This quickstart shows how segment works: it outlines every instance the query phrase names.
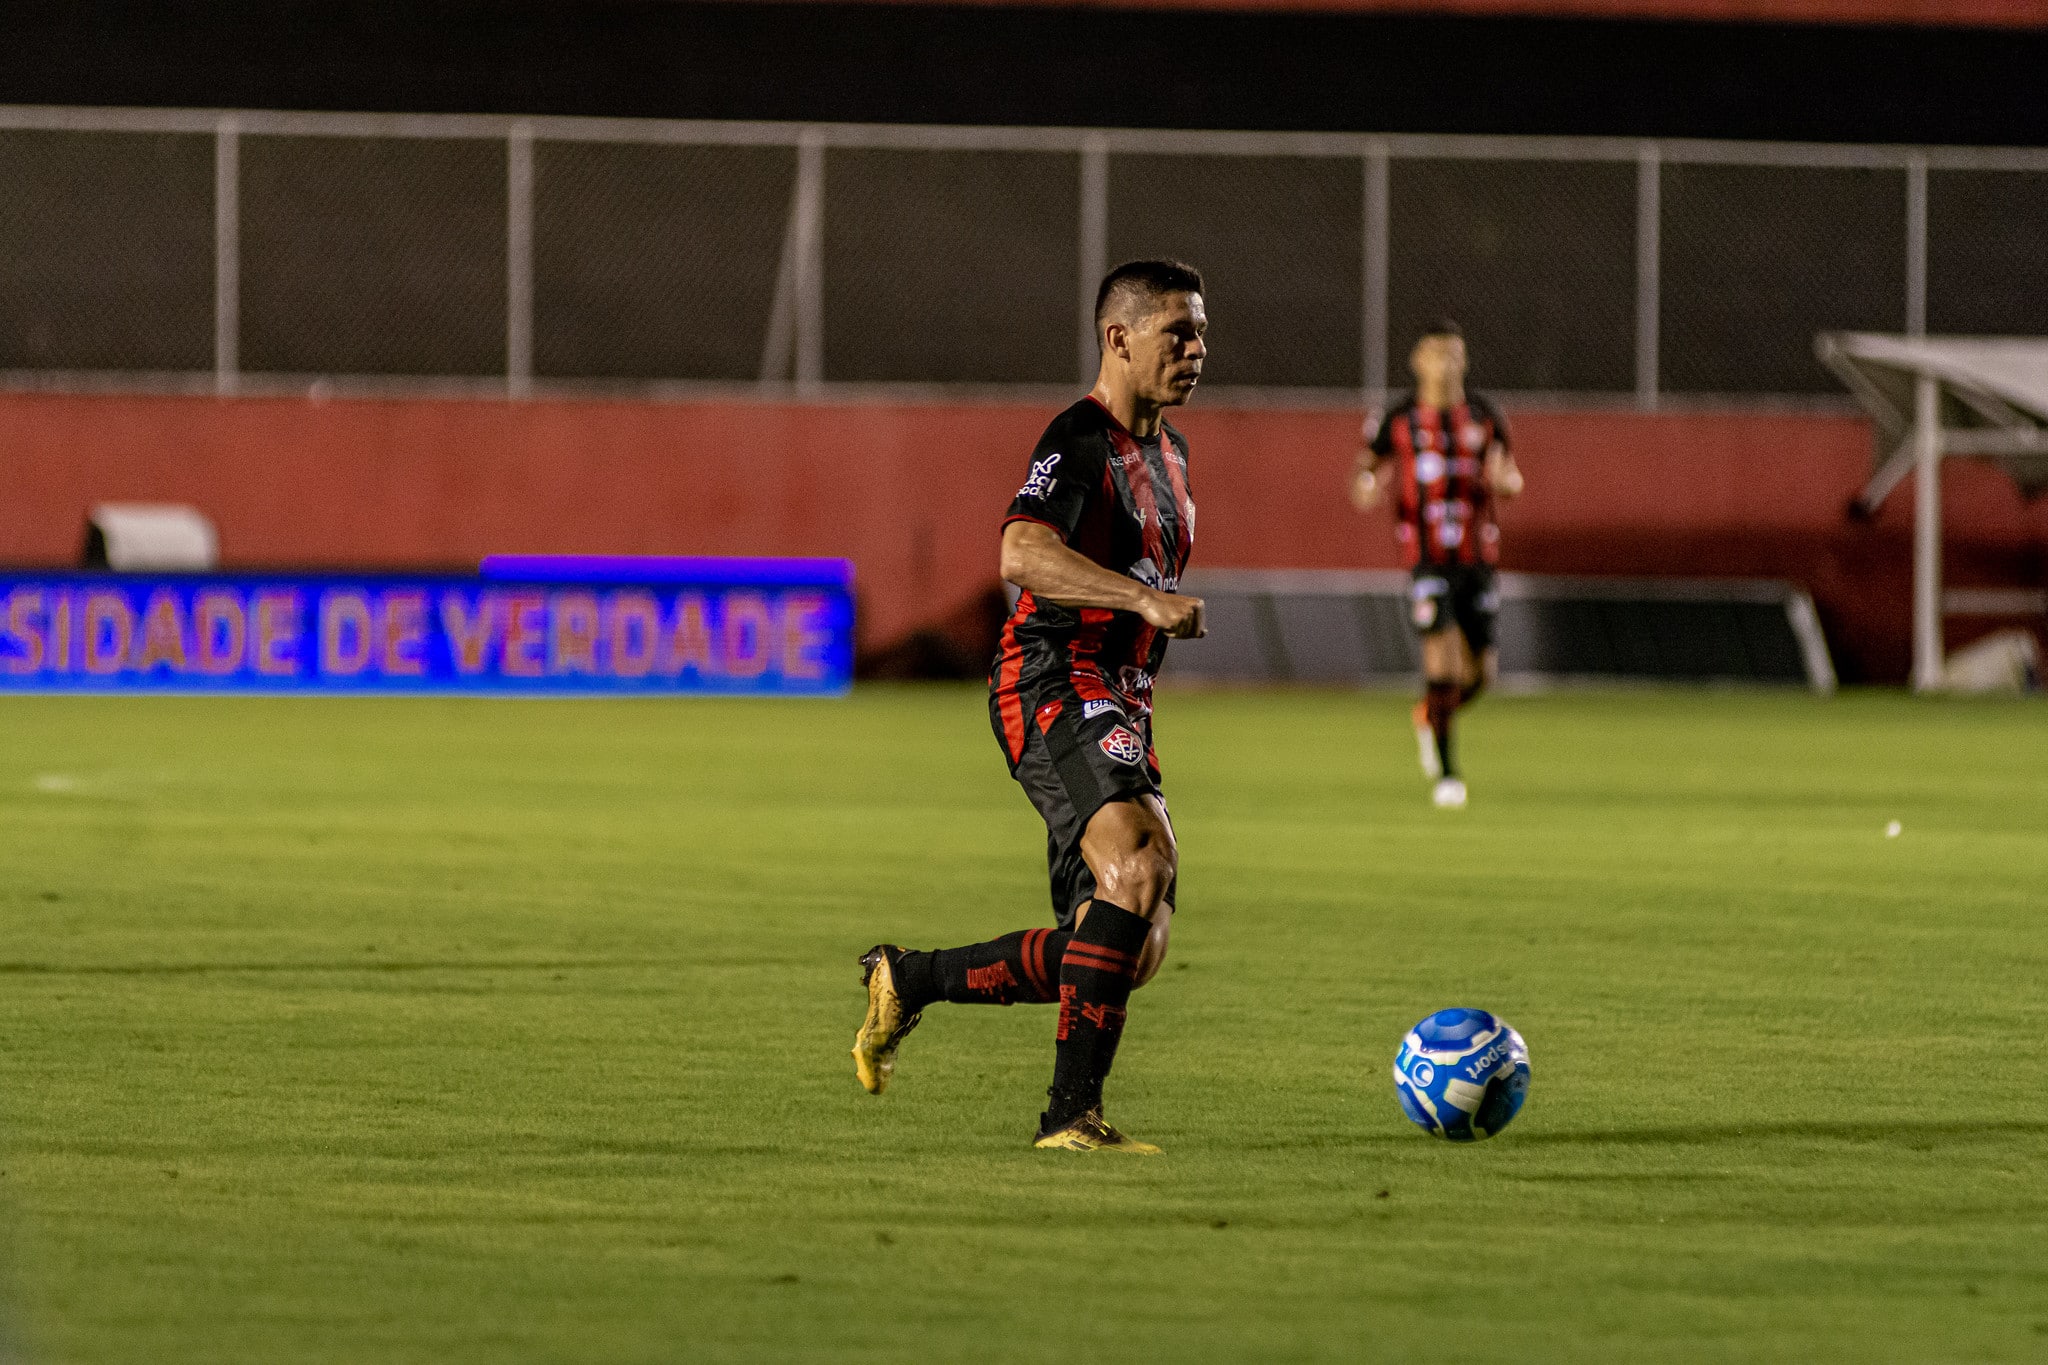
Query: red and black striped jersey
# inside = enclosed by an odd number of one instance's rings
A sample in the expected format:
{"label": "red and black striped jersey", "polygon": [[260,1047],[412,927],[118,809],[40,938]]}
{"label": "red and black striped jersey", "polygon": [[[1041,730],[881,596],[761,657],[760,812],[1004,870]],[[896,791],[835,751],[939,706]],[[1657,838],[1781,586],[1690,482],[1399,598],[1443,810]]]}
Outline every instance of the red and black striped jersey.
{"label": "red and black striped jersey", "polygon": [[[1050,527],[1072,548],[1095,563],[1161,591],[1175,592],[1190,555],[1195,522],[1185,438],[1168,425],[1148,441],[1133,436],[1099,402],[1087,397],[1060,414],[1047,429],[1033,453],[1028,477],[1009,508],[1003,524],[1026,519]],[[1085,700],[1112,701],[1138,715],[1150,711],[1153,680],[1164,657],[1167,637],[1135,613],[1063,606],[1038,599],[1023,592],[1005,626],[990,680],[1008,722],[1013,709],[1017,720],[1012,753],[1021,752],[1024,700],[1050,681],[1069,685]]]}
{"label": "red and black striped jersey", "polygon": [[1499,556],[1493,497],[1484,475],[1485,457],[1495,443],[1507,448],[1510,437],[1504,420],[1488,399],[1468,391],[1464,402],[1448,408],[1423,408],[1411,394],[1386,415],[1370,445],[1381,460],[1380,478],[1393,477],[1397,535],[1406,565],[1494,564]]}

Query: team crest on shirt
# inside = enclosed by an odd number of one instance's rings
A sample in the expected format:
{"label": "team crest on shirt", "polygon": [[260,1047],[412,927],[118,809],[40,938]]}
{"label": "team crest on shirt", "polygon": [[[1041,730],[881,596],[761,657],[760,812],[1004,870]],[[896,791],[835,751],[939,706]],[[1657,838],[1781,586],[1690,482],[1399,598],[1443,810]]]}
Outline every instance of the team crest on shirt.
{"label": "team crest on shirt", "polygon": [[1141,762],[1144,756],[1144,746],[1138,737],[1128,729],[1118,725],[1099,741],[1099,746],[1104,753],[1113,760],[1134,766]]}
{"label": "team crest on shirt", "polygon": [[1445,477],[1448,467],[1444,456],[1433,450],[1424,449],[1419,451],[1415,459],[1416,478],[1424,484],[1432,484],[1440,481]]}

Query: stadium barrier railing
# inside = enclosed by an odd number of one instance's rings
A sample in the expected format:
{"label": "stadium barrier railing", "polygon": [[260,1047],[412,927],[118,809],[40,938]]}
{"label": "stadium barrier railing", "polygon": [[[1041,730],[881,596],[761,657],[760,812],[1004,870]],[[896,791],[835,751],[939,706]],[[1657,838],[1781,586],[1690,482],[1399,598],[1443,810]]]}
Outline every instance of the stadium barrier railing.
{"label": "stadium barrier railing", "polygon": [[1445,312],[1466,323],[1482,385],[1515,401],[1659,408],[1706,404],[1845,406],[1810,345],[1819,330],[2032,332],[2048,303],[2048,150],[1559,138],[857,125],[0,106],[0,384],[17,388],[669,397],[748,393],[786,398],[1059,393],[1093,373],[1092,287],[1113,258],[1183,254],[1210,272],[1219,344],[1210,379],[1222,402],[1312,404],[1374,402],[1401,377],[1406,338]]}
{"label": "stadium barrier railing", "polygon": [[[1503,687],[1529,690],[1586,683],[1741,684],[1804,687],[1823,694],[1835,691],[1836,675],[1811,598],[1793,584],[1758,579],[1615,579],[1504,573],[1498,579],[1497,639]],[[1320,684],[1345,686],[1412,685],[1420,666],[1419,646],[1408,622],[1411,577],[1399,571],[1215,570],[1190,572],[1181,587],[1206,599],[1209,636],[1174,643],[1163,676],[1175,682]]]}

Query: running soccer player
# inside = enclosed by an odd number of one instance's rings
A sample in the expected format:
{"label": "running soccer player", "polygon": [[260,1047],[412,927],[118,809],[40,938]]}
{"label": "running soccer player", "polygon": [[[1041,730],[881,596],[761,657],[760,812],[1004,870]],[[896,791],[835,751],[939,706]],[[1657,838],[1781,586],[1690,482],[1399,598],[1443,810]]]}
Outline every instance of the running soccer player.
{"label": "running soccer player", "polygon": [[1496,504],[1517,497],[1525,482],[1511,452],[1505,420],[1487,399],[1466,389],[1467,349],[1458,324],[1445,320],[1417,339],[1409,360],[1417,386],[1387,414],[1358,458],[1350,495],[1358,510],[1369,511],[1391,496],[1405,565],[1411,569],[1410,618],[1420,637],[1425,693],[1413,714],[1420,760],[1437,808],[1461,809],[1468,792],[1456,769],[1452,737],[1454,716],[1498,675],[1494,625],[1498,608]]}
{"label": "running soccer player", "polygon": [[1152,741],[1152,690],[1168,639],[1204,634],[1204,602],[1176,592],[1191,549],[1194,524],[1185,439],[1164,421],[1164,412],[1191,397],[1206,357],[1203,281],[1195,269],[1174,261],[1138,261],[1113,269],[1099,287],[1094,319],[1102,357],[1095,387],[1048,426],[1002,526],[1001,574],[1021,591],[990,673],[990,715],[1010,771],[1045,821],[1055,928],[1027,929],[966,947],[924,953],[880,943],[861,957],[869,1006],[852,1051],[858,1079],[871,1094],[889,1084],[899,1045],[929,1006],[941,1001],[968,1004],[1058,1003],[1054,1072],[1035,1147],[1151,1154],[1160,1149],[1120,1133],[1102,1116],[1102,1092],[1122,1035],[1129,996],[1158,970],[1166,951],[1177,886],[1177,850]]}

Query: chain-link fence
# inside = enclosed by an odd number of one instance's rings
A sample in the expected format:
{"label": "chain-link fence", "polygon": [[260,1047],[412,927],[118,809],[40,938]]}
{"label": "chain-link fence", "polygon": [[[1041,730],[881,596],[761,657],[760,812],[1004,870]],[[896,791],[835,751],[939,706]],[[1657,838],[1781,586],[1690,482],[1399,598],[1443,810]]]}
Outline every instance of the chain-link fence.
{"label": "chain-link fence", "polygon": [[1829,329],[2025,334],[2048,332],[2048,151],[1544,139],[778,125],[0,108],[0,383],[264,390],[325,385],[663,393],[739,385],[816,397],[854,386],[1066,387],[1093,374],[1092,286],[1111,262],[1141,255],[1178,254],[1209,275],[1213,386],[1272,401],[1347,399],[1401,382],[1407,341],[1436,317],[1459,318],[1472,342],[1475,381],[1498,393],[1599,402],[1808,401],[1837,387],[1812,356],[1813,335]]}

